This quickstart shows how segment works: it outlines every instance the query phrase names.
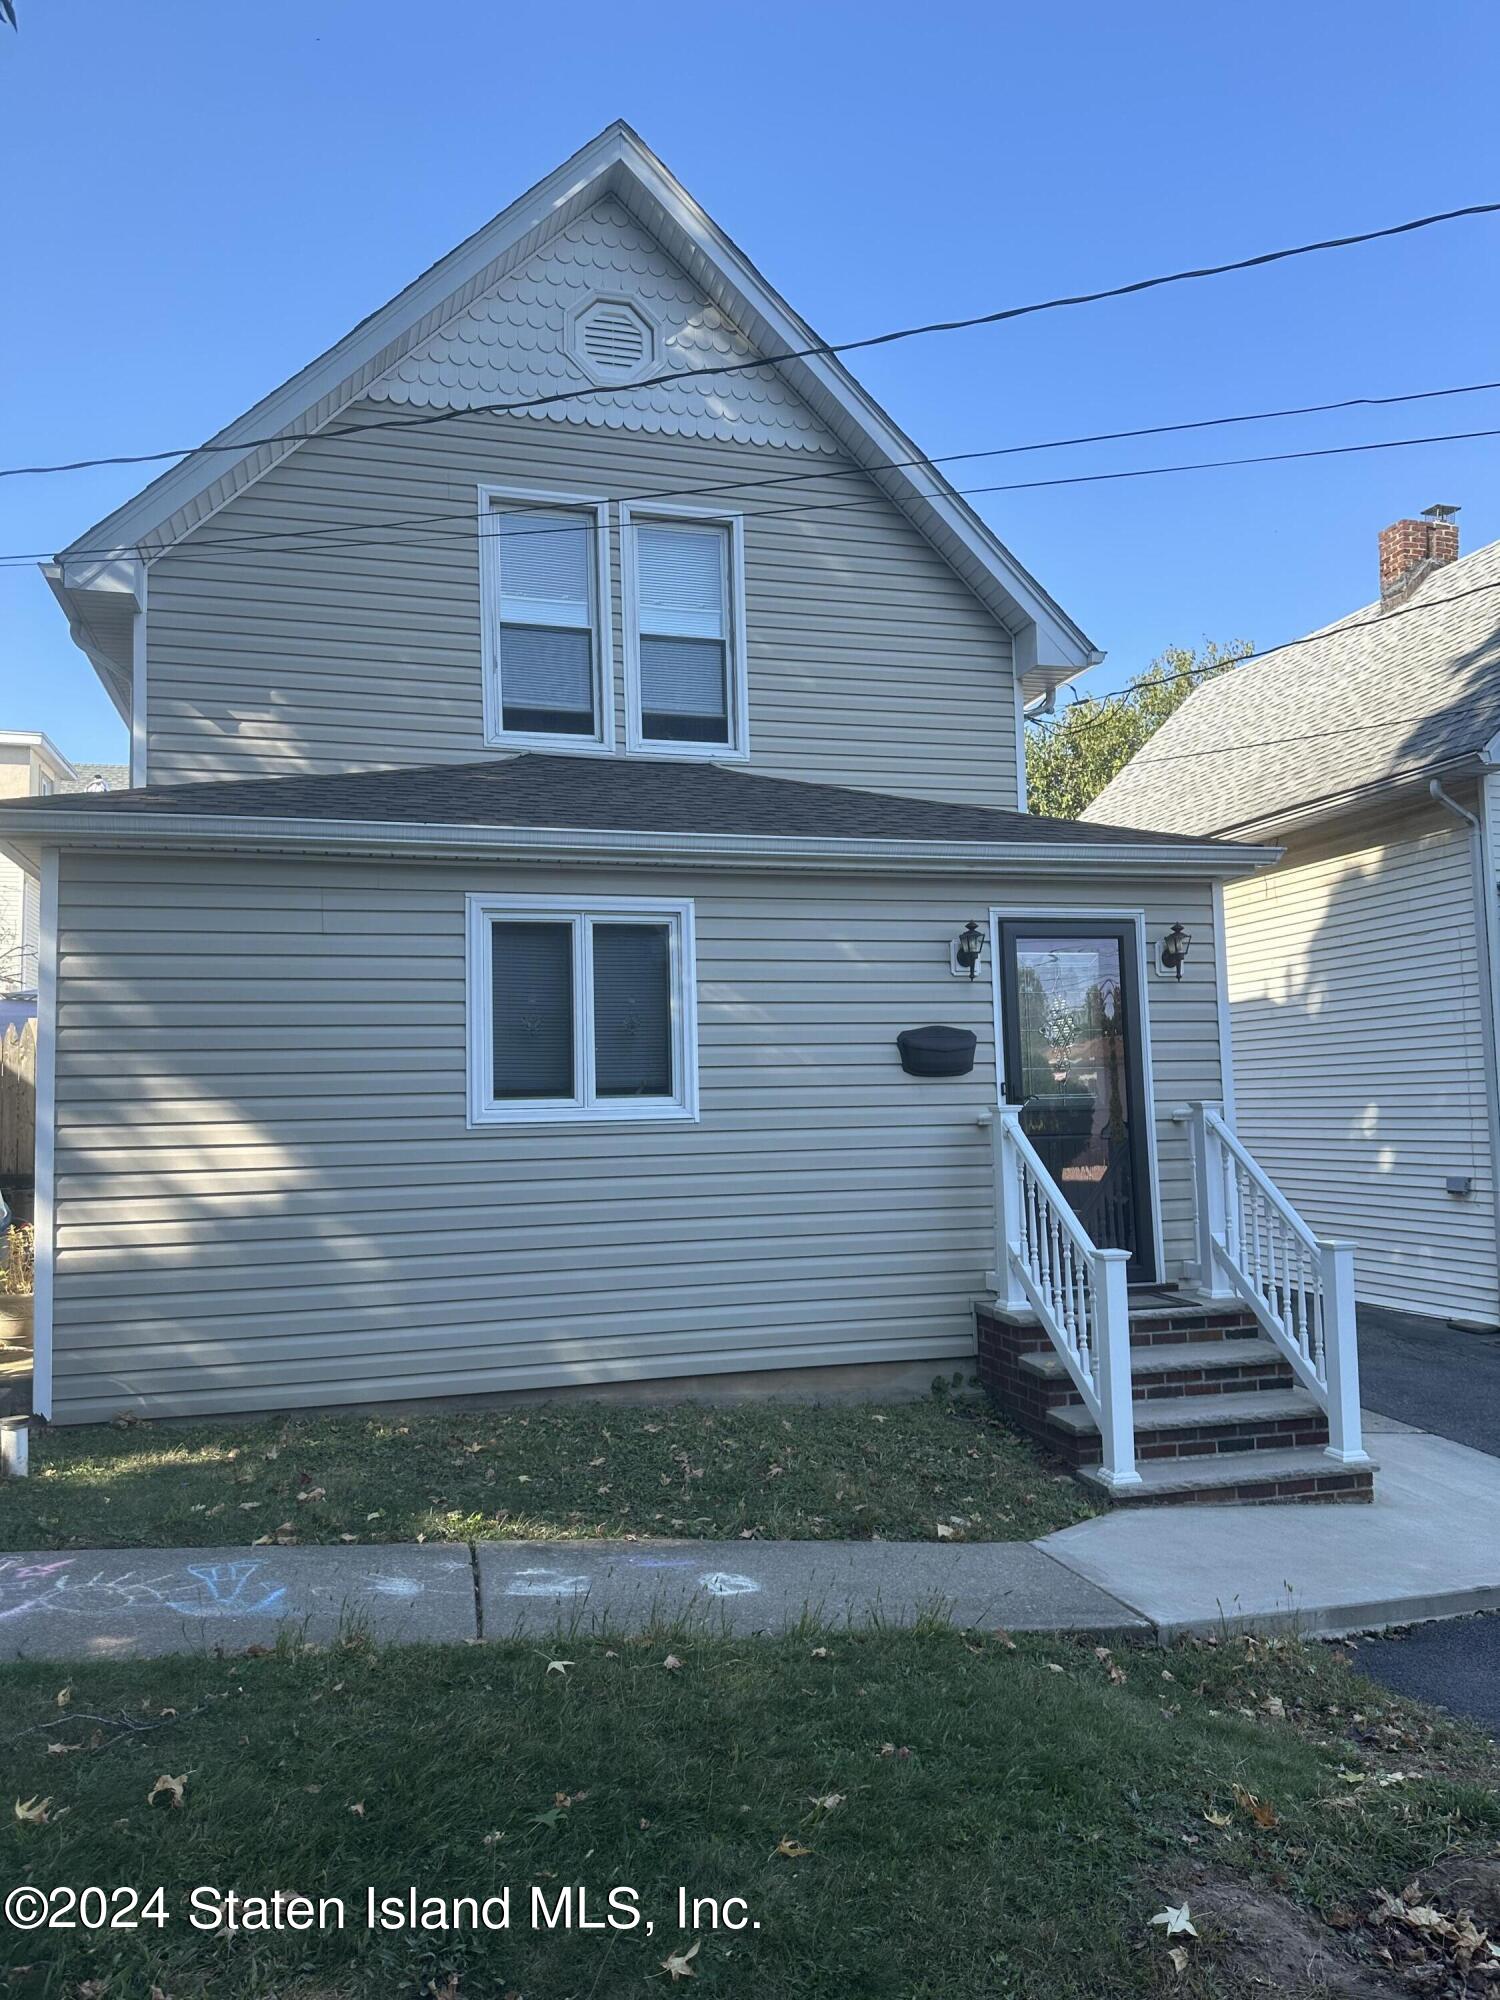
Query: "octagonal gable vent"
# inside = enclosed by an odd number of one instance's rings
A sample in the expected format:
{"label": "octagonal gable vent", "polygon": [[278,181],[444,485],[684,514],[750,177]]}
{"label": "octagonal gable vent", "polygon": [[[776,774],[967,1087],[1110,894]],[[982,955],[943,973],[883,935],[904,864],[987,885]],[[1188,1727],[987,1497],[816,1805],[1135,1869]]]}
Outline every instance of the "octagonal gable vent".
{"label": "octagonal gable vent", "polygon": [[629,381],[645,370],[654,358],[654,330],[644,316],[626,301],[598,300],[578,313],[573,328],[573,347],[576,356],[597,381]]}

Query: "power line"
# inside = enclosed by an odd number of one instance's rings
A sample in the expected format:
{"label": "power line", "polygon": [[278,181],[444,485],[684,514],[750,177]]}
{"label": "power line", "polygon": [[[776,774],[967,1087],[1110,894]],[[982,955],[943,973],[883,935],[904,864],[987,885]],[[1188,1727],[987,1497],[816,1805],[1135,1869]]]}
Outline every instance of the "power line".
{"label": "power line", "polygon": [[[1347,621],[1221,666],[1210,665],[1187,670],[1106,694],[1074,696],[1065,716],[1070,717],[1080,709],[1138,700],[1160,687],[1188,681],[1200,687],[1305,646],[1326,643],[1369,627],[1384,626],[1400,619],[1500,589],[1500,579],[1437,598],[1411,604],[1367,618]],[[1240,751],[1406,727],[1419,718],[1408,713],[1393,720],[1345,725],[1325,731],[1302,732],[1290,737],[1264,738],[1177,752],[1159,762],[1174,761],[1178,758],[1228,754]],[[1080,717],[1079,727],[1094,727],[1109,719],[1103,715]],[[1050,718],[1028,717],[1035,727],[1043,727]]]}
{"label": "power line", "polygon": [[[1080,472],[1052,480],[1009,480],[988,486],[953,486],[955,496],[1033,492],[1054,486],[1093,486],[1114,480],[1153,480],[1174,472],[1208,472],[1241,466],[1276,466],[1310,458],[1343,458],[1354,452],[1400,452],[1418,444],[1457,444],[1471,438],[1500,438],[1500,427],[1489,430],[1448,430],[1419,438],[1385,438],[1369,444],[1328,444],[1300,452],[1259,452],[1243,458],[1200,458],[1172,466],[1137,466],[1125,472]],[[250,554],[323,556],[363,548],[444,548],[495,538],[478,525],[473,508],[461,508],[449,517],[467,525],[444,533],[435,526],[425,540],[411,536],[388,536],[364,542],[334,539],[335,534],[369,532],[360,523],[344,530],[332,527],[267,532],[275,546],[250,550]],[[852,500],[805,500],[796,506],[761,507],[751,520],[777,520],[789,514],[838,514],[893,504],[885,493]],[[597,522],[570,522],[566,528],[519,528],[511,534],[595,534]],[[215,554],[214,543],[204,547],[189,540],[176,550],[178,560]],[[34,558],[0,557],[0,568],[13,568]],[[299,549],[285,545],[304,537]]]}
{"label": "power line", "polygon": [[[1417,437],[1169,465],[950,489],[957,496],[989,495],[1149,478],[1208,470],[1290,462],[1416,447],[1439,443],[1500,437],[1500,427]],[[435,525],[427,538],[387,537],[363,541],[330,539],[339,529],[332,527],[268,534],[273,545],[250,552],[275,555],[299,553],[299,548],[285,546],[302,535],[307,538],[300,553],[331,554],[360,549],[444,547],[494,538],[477,523],[474,509],[456,510],[450,518],[466,525],[443,534]],[[796,515],[848,512],[893,504],[884,493],[850,499],[808,502],[756,510],[749,518],[758,521]],[[594,522],[579,522],[556,528],[512,530],[517,535],[595,532]],[[175,552],[179,560],[216,553],[214,545],[199,546],[189,539]],[[370,532],[364,524],[352,524],[349,533]],[[15,566],[15,558],[0,558],[0,565]]]}
{"label": "power line", "polygon": [[[702,381],[816,357],[828,357],[885,346],[916,337],[974,329],[1055,310],[1102,302],[1168,286],[1264,267],[1295,258],[1409,234],[1444,223],[1500,212],[1500,202],[1471,204],[1371,230],[1327,238],[1228,261],[1160,274],[1119,285],[951,319],[931,321],[837,343],[817,342],[802,348],[713,368],[666,371],[626,385],[585,385],[536,397],[517,399],[462,412],[447,410],[324,431],[323,436],[347,435],[362,430],[423,427],[466,414],[508,414],[602,394],[612,394],[692,380]],[[0,478],[64,473],[104,467],[158,463],[213,452],[242,452],[294,442],[300,434],[282,432],[269,437],[202,444],[135,454],[120,454],[53,463],[0,468]]]}
{"label": "power line", "polygon": [[[1500,390],[1500,380],[1379,396],[1361,396],[1271,410],[1248,412],[1098,433],[890,461],[885,470],[905,470],[1162,435],[1370,407],[1382,407]],[[228,535],[201,535],[190,538],[193,549],[251,548],[273,542],[325,539],[338,532],[365,533],[474,518],[474,508],[409,515],[389,521],[324,522],[315,527],[250,530]],[[613,504],[687,499],[728,493],[737,495],[813,480],[871,476],[866,467],[852,466],[815,467],[762,479],[726,481],[648,492],[600,496],[600,501]],[[0,565],[52,560],[51,550],[0,554]],[[117,556],[123,551],[117,546],[69,550],[74,558]],[[528,533],[579,532],[572,528],[520,531]]]}

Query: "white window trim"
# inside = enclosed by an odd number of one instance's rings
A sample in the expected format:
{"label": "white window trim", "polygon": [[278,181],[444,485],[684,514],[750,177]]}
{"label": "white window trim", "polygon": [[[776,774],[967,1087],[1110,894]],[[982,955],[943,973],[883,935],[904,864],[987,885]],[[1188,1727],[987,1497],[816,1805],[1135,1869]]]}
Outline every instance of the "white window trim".
{"label": "white window trim", "polygon": [[[743,761],[749,758],[748,670],[744,578],[744,515],[733,510],[700,508],[667,503],[618,502],[621,543],[621,578],[627,751],[656,757],[675,757],[701,761]],[[635,521],[700,522],[729,531],[729,603],[726,619],[729,742],[725,744],[664,742],[644,737],[641,725],[640,640],[635,551],[631,530]]]}
{"label": "white window trim", "polygon": [[[485,745],[516,750],[540,749],[583,754],[613,754],[615,747],[615,708],[609,502],[599,497],[532,488],[481,484],[478,489],[478,516]],[[595,549],[593,622],[598,730],[593,737],[563,733],[508,731],[504,728],[501,692],[499,538],[487,528],[497,506],[528,505],[592,513],[595,523]]]}
{"label": "white window trim", "polygon": [[[477,893],[466,896],[466,977],[467,1121],[470,1128],[565,1123],[606,1124],[699,1120],[695,927],[693,901],[624,897],[579,898]],[[571,923],[574,937],[574,1038],[576,1094],[574,1100],[495,1100],[491,1094],[493,1073],[490,930],[493,920],[513,918]],[[594,1069],[593,995],[582,941],[586,920],[667,922],[669,927],[673,1065],[677,1088],[673,1100],[626,1099],[591,1101]]]}

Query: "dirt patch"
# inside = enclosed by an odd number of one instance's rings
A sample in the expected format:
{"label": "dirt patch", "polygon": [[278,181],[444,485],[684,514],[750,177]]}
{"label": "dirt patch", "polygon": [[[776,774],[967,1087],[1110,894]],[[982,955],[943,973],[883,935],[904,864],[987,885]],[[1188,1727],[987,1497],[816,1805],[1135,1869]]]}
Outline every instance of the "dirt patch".
{"label": "dirt patch", "polygon": [[1327,2000],[1410,2000],[1412,1986],[1395,1975],[1356,1961],[1342,1945],[1336,1933],[1287,1898],[1240,1882],[1199,1882],[1181,1892],[1188,1902],[1204,1948],[1212,1954],[1221,1977],[1220,1991],[1247,1999],[1275,1992],[1290,2000],[1295,1996],[1327,1996]]}
{"label": "dirt patch", "polygon": [[1408,1900],[1418,1899],[1454,1914],[1470,1914],[1478,1928],[1500,1942],[1500,1857],[1484,1858],[1455,1854],[1446,1856],[1421,1872],[1406,1892]]}
{"label": "dirt patch", "polygon": [[1500,1940],[1500,1857],[1444,1856],[1396,1893],[1381,1891],[1352,1908],[1330,1911],[1328,1923],[1284,1896],[1235,1879],[1197,1875],[1177,1890],[1175,1900],[1188,1903],[1199,1938],[1187,1958],[1205,1972],[1211,1963],[1214,1983],[1204,1989],[1240,2000],[1277,1993],[1288,2000],[1412,2000],[1463,2000],[1500,1995],[1500,1978],[1491,1977],[1490,1937]]}

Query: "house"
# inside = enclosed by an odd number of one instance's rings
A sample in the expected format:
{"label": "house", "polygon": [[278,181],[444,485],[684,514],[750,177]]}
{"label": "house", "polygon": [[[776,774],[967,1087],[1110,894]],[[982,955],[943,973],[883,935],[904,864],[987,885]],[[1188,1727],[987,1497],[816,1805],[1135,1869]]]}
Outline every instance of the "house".
{"label": "house", "polygon": [[[0,1025],[17,1025],[34,1012],[39,934],[39,898],[37,881],[14,861],[0,855]],[[74,764],[64,757],[42,732],[0,729],[0,800],[123,787],[129,782],[126,766]]]}
{"label": "house", "polygon": [[1045,1387],[1106,1486],[1137,1489],[1129,1314],[1144,1296],[1219,1341],[1248,1287],[1270,1326],[1267,1434],[1296,1417],[1299,1447],[1264,1484],[1368,1492],[1369,1471],[1338,1364],[1341,1267],[1311,1243],[1296,1296],[1257,1277],[1196,1194],[1194,1143],[1224,1161],[1228,1042],[1215,897],[1275,850],[1027,816],[1021,713],[1100,654],[629,127],[614,124],[311,365],[59,555],[46,578],[132,732],[132,789],[0,807],[0,837],[39,874],[43,911],[36,1405],[59,1422],[652,1384],[706,1391],[919,1387],[976,1363],[975,1298],[991,1345],[1029,1341],[1057,1360]]}
{"label": "house", "polygon": [[1500,1083],[1496,1067],[1496,885],[1500,870],[1500,542],[1460,558],[1456,509],[1440,505],[1379,535],[1379,599],[1327,628],[1202,686],[1101,794],[1087,817],[1181,834],[1277,841],[1285,851],[1277,868],[1224,889],[1239,1135],[1315,1227],[1337,1227],[1356,1244],[1360,1296],[1374,1303],[1493,1326],[1500,1318],[1497,1182]]}

